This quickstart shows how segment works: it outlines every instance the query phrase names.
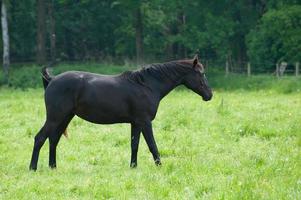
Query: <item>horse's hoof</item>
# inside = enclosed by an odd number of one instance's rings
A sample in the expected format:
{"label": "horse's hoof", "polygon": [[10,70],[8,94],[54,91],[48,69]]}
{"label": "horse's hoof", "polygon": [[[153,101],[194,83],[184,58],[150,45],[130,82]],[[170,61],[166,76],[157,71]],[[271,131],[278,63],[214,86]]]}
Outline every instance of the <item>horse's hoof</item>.
{"label": "horse's hoof", "polygon": [[34,173],[37,169],[37,167],[30,166],[29,169],[30,171],[34,171]]}
{"label": "horse's hoof", "polygon": [[130,166],[132,168],[136,168],[137,167],[137,163],[131,163]]}
{"label": "horse's hoof", "polygon": [[163,164],[161,162],[160,159],[156,159],[155,162],[156,166],[159,166]]}
{"label": "horse's hoof", "polygon": [[48,166],[51,168],[52,169],[56,169],[56,164],[52,164]]}

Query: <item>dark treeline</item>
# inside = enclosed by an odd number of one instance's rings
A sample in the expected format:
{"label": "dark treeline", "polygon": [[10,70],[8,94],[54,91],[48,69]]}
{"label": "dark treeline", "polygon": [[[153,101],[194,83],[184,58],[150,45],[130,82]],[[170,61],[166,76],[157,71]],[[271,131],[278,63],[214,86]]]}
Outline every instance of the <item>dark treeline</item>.
{"label": "dark treeline", "polygon": [[301,6],[299,0],[214,0],[210,1],[198,0],[155,0],[149,1],[135,0],[23,0],[7,0],[8,12],[8,22],[10,41],[10,56],[12,62],[21,62],[32,61],[42,64],[52,61],[103,60],[122,63],[126,60],[142,62],[157,61],[189,57],[199,48],[202,60],[210,60],[218,62],[233,61],[240,63],[248,61],[269,67],[266,63],[275,63],[284,60],[295,62],[301,60]]}

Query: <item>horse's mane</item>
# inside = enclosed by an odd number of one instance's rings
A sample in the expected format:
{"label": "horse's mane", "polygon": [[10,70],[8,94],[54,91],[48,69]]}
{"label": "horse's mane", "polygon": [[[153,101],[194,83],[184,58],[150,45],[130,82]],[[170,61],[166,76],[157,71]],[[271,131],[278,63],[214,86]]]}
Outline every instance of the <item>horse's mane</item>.
{"label": "horse's mane", "polygon": [[145,78],[149,77],[149,76],[153,77],[158,80],[167,79],[174,81],[179,75],[183,75],[190,71],[192,68],[192,61],[188,60],[182,60],[178,61],[174,61],[163,63],[158,63],[150,64],[139,69],[132,71],[128,71],[121,73],[121,77],[129,80],[143,85],[144,83]]}

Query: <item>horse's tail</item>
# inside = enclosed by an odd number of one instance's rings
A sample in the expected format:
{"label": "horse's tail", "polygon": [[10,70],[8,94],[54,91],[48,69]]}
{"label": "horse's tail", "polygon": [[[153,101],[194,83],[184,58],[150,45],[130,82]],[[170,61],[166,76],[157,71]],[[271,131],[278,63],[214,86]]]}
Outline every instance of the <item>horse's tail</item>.
{"label": "horse's tail", "polygon": [[52,79],[53,78],[50,74],[47,67],[43,67],[41,72],[42,76],[42,78],[44,89],[46,89],[49,83]]}
{"label": "horse's tail", "polygon": [[[42,78],[44,89],[46,90],[47,87],[50,82],[53,78],[52,74],[51,76],[50,74],[47,67],[43,67],[41,71]],[[67,127],[63,133],[66,138],[68,138]]]}

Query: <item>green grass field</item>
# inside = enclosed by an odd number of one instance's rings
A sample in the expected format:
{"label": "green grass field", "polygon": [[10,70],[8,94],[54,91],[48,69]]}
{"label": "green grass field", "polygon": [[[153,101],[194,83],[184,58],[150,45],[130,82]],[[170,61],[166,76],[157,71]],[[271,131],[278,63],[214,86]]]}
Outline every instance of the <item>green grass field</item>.
{"label": "green grass field", "polygon": [[89,123],[75,117],[68,128],[69,138],[62,138],[58,146],[57,167],[56,171],[48,168],[48,142],[42,147],[37,173],[28,170],[33,144],[33,138],[44,122],[45,114],[42,89],[17,90],[1,87],[0,95],[0,199],[139,199],[301,199],[301,92],[281,93],[273,90],[251,91],[242,90],[228,91],[219,90],[215,91],[213,100],[209,102],[203,102],[200,97],[185,89],[180,88],[170,94],[161,102],[157,116],[153,123],[158,147],[161,154],[162,166],[156,168],[143,137],[140,143],[137,169],[130,169],[129,165],[130,157],[130,128],[128,124],[108,125],[98,125]]}
{"label": "green grass field", "polygon": [[[276,199],[301,199],[301,78],[285,77],[280,79],[270,76],[256,76],[248,77],[237,75],[226,77],[222,74],[212,72],[208,74],[209,81],[215,90],[213,101],[203,102],[199,96],[183,88],[179,88],[171,93],[161,102],[157,116],[153,123],[155,134],[163,165],[159,167],[155,166],[144,139],[141,140],[138,156],[138,169],[130,169],[130,128],[128,124],[106,125],[95,125],[75,117],[68,128],[69,138],[62,138],[59,144],[57,160],[58,169],[52,171],[48,167],[48,142],[42,147],[37,173],[30,172],[28,168],[33,145],[33,139],[45,120],[45,112],[41,79],[38,67],[32,66],[19,68],[16,66],[11,72],[9,87],[1,85],[1,71],[0,75],[0,199],[133,199]],[[135,67],[128,66],[122,67],[90,63],[75,65],[62,64],[54,68],[53,74],[68,70],[82,70],[100,73],[115,74]]]}

